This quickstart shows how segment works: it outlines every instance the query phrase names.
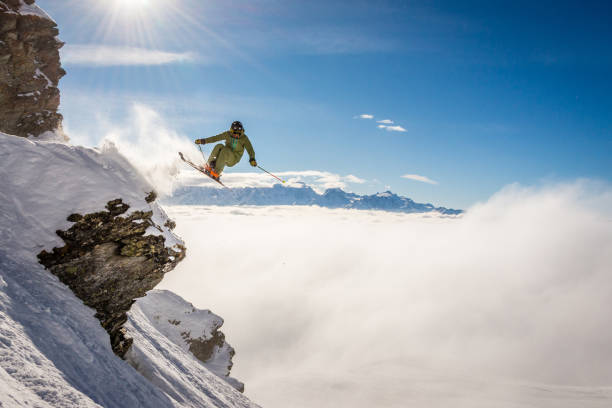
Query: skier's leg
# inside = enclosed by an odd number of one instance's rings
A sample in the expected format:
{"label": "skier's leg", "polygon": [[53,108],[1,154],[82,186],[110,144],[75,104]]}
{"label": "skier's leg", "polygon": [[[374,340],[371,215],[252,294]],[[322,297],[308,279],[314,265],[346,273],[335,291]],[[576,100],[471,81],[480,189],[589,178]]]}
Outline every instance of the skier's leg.
{"label": "skier's leg", "polygon": [[232,162],[234,154],[230,148],[223,146],[216,158],[215,172],[220,175],[227,164]]}
{"label": "skier's leg", "polygon": [[216,144],[208,159],[207,163],[212,166],[212,164],[218,157],[220,152],[224,147],[224,145],[222,144]]}

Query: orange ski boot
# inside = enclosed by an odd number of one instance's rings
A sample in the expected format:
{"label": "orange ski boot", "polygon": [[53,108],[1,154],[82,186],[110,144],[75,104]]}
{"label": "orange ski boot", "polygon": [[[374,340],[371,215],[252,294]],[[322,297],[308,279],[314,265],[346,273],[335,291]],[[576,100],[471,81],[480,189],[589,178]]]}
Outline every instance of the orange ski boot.
{"label": "orange ski boot", "polygon": [[220,175],[220,174],[215,171],[207,162],[205,166],[205,171],[214,179],[218,181],[219,181]]}

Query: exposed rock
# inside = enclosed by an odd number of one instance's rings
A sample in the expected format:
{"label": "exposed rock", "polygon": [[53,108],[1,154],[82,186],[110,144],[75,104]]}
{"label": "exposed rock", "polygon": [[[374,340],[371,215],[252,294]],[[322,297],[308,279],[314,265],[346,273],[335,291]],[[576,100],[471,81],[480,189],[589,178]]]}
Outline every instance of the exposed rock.
{"label": "exposed rock", "polygon": [[164,226],[171,230],[174,230],[176,227],[176,223],[172,220],[168,219],[165,223]]}
{"label": "exposed rock", "polygon": [[151,191],[144,200],[148,203],[150,203],[156,200],[157,198],[157,194],[155,191]]}
{"label": "exposed rock", "polygon": [[148,227],[157,227],[152,220],[153,212],[135,211],[125,216],[129,208],[120,198],[107,203],[105,211],[88,214],[71,214],[67,220],[76,223],[66,231],[55,232],[64,240],[66,245],[60,248],[54,248],[51,253],[43,251],[38,255],[40,262],[45,266],[73,291],[85,304],[95,309],[97,317],[110,336],[112,348],[117,355],[123,357],[132,343],[132,339],[127,338],[123,326],[127,319],[127,313],[135,299],[143,296],[160,282],[166,272],[172,270],[185,255],[185,250],[181,247],[176,251],[165,246],[165,237],[156,235],[145,235]]}
{"label": "exposed rock", "polygon": [[34,4],[34,0],[1,0],[0,5],[0,131],[10,134],[27,137],[36,136],[61,129],[62,115],[57,112],[60,102],[60,93],[57,87],[60,79],[65,73],[60,64],[59,49],[65,44],[57,38],[59,33],[55,22]]}
{"label": "exposed rock", "polygon": [[[181,334],[186,343],[189,345],[189,351],[202,362],[206,362],[210,360],[216,350],[222,347],[225,342],[225,336],[223,332],[215,331],[210,339],[200,338],[192,338],[190,332],[182,332]],[[232,349],[229,356],[233,357],[235,353],[233,349]]]}
{"label": "exposed rock", "polygon": [[[143,326],[143,318],[147,319],[149,325],[182,349],[188,351],[213,373],[240,391],[244,392],[244,384],[236,379],[229,376],[235,351],[227,342],[224,333],[219,330],[223,324],[223,319],[210,311],[197,309],[191,304],[172,292],[161,290],[151,290],[145,297],[138,299],[128,314],[130,321],[127,326],[129,334]],[[143,359],[148,359],[141,344],[135,343],[134,347],[125,358],[137,369],[151,366]],[[142,372],[146,376],[151,373]]]}

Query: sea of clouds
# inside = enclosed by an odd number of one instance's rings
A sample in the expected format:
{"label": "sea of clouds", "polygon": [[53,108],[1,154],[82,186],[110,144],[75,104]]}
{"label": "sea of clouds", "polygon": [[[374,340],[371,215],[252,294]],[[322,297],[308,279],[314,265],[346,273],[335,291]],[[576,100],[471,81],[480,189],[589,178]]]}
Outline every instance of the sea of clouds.
{"label": "sea of clouds", "polygon": [[532,188],[512,185],[469,209],[462,218],[450,219],[419,215],[303,207],[167,207],[178,224],[176,231],[186,242],[189,254],[176,270],[168,274],[159,287],[172,290],[201,308],[210,308],[225,319],[224,331],[237,352],[233,374],[246,383],[247,394],[266,407],[391,407],[420,406],[573,407],[610,406],[612,397],[612,363],[612,319],[608,310],[612,301],[612,187],[587,180]]}

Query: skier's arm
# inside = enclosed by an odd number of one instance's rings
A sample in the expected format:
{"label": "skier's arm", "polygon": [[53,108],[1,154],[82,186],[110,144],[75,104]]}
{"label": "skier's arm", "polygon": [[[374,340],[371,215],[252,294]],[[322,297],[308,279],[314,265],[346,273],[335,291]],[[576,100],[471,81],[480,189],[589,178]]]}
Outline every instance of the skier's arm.
{"label": "skier's arm", "polygon": [[244,136],[244,146],[248,153],[250,158],[250,160],[255,159],[255,153],[251,143],[249,139],[245,134]]}
{"label": "skier's arm", "polygon": [[203,140],[205,144],[212,143],[224,140],[226,139],[226,136],[227,132],[224,132],[215,136],[210,137],[203,139],[201,140]]}

